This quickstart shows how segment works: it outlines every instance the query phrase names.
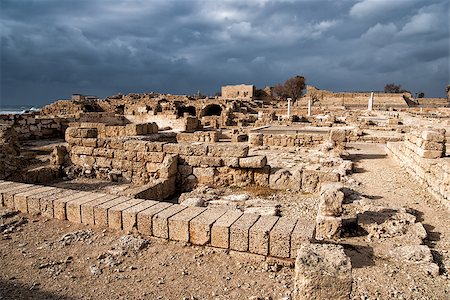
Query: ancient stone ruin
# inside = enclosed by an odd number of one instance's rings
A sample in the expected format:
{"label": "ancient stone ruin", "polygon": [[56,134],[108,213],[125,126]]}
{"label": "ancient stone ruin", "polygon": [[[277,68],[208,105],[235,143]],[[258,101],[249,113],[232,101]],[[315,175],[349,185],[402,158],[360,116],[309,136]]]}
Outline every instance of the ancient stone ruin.
{"label": "ancient stone ruin", "polygon": [[[448,250],[432,239],[429,211],[438,210],[437,205],[448,213],[450,198],[450,110],[436,100],[411,104],[406,99],[412,95],[352,93],[334,93],[309,87],[306,95],[287,109],[287,103],[269,98],[259,100],[253,85],[223,86],[221,97],[200,99],[156,93],[117,95],[100,100],[76,95],[70,100],[61,100],[44,107],[38,113],[0,116],[0,202],[3,209],[15,210],[27,215],[113,229],[142,236],[180,242],[258,257],[295,268],[293,299],[348,299],[363,295],[360,269],[383,262],[417,270],[441,283],[448,266],[448,258],[440,258]],[[423,208],[419,202],[395,198],[395,188],[410,189],[400,184],[379,196],[368,186],[380,182],[385,186],[396,180],[403,182],[406,178],[411,186],[420,187],[422,196],[436,204]],[[378,173],[361,167],[362,161],[376,169],[377,165],[367,163],[371,159],[387,165],[379,170],[397,167],[411,177],[375,179]]]}

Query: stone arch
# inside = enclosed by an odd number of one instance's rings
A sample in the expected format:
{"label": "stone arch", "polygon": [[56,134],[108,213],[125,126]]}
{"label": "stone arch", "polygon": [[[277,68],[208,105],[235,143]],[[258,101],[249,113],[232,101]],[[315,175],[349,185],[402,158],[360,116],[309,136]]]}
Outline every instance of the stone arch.
{"label": "stone arch", "polygon": [[180,118],[181,117],[185,114],[183,113],[188,113],[188,115],[192,116],[196,116],[196,108],[193,106],[181,106],[177,108],[177,114]]}
{"label": "stone arch", "polygon": [[209,104],[203,108],[202,111],[201,115],[202,117],[207,116],[220,116],[222,112],[223,109],[222,108],[219,104]]}

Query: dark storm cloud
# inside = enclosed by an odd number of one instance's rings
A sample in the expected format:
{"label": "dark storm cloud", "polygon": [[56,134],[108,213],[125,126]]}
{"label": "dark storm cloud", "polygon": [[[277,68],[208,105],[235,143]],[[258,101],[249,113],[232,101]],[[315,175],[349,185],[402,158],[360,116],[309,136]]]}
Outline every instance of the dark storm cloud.
{"label": "dark storm cloud", "polygon": [[386,83],[397,82],[413,92],[424,91],[427,96],[442,96],[449,79],[449,6],[447,0],[420,0],[268,1],[260,0],[191,1],[187,0],[173,1],[64,1],[58,0],[22,1],[2,0],[0,4],[1,52],[1,104],[20,103],[40,104],[67,97],[72,93],[96,94],[102,97],[116,93],[155,91],[190,94],[198,91],[213,94],[224,84],[251,83],[261,87],[283,81],[297,73],[306,76],[309,83],[325,89],[338,90],[381,90]]}

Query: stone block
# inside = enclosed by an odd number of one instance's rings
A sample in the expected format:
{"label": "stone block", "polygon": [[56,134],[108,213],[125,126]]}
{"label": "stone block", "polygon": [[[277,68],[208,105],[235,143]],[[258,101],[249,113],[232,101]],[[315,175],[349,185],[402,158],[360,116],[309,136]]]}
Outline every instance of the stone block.
{"label": "stone block", "polygon": [[[21,183],[11,182],[6,182],[0,185],[0,200],[1,206],[6,206],[6,204],[3,200],[3,194],[9,191],[13,191],[16,187],[25,186]],[[12,206],[15,204],[13,203],[9,205]]]}
{"label": "stone block", "polygon": [[350,299],[350,295],[352,286],[352,268],[350,258],[344,252],[342,245],[324,244],[305,244],[298,252],[295,264],[294,295],[294,299],[298,300],[321,299]]}
{"label": "stone block", "polygon": [[237,168],[239,167],[239,158],[237,157],[222,157],[222,161],[224,166],[228,167]]}
{"label": "stone block", "polygon": [[223,157],[235,157],[242,158],[247,156],[248,155],[249,147],[248,145],[234,144],[226,143],[215,143],[213,144],[209,144],[208,147],[208,156]]}
{"label": "stone block", "polygon": [[263,139],[264,135],[260,133],[252,133],[250,134],[249,135],[249,144],[255,147],[264,145],[263,144]]}
{"label": "stone block", "polygon": [[302,191],[306,193],[312,193],[316,192],[319,186],[319,176],[318,171],[305,169],[302,173],[301,186]]}
{"label": "stone block", "polygon": [[199,184],[213,184],[214,182],[214,177],[216,173],[215,170],[215,168],[211,167],[206,168],[202,167],[194,167],[193,170],[193,174],[196,178]]}
{"label": "stone block", "polygon": [[331,129],[330,131],[330,135],[329,137],[331,141],[338,142],[345,142],[346,140],[346,131],[342,129]]}
{"label": "stone block", "polygon": [[238,251],[248,251],[249,243],[249,231],[252,226],[256,223],[260,216],[255,214],[243,214],[230,228],[230,249]]}
{"label": "stone block", "polygon": [[294,228],[291,234],[290,257],[292,258],[296,258],[297,252],[300,248],[300,247],[306,243],[311,243],[314,239],[315,229],[315,225],[313,221],[306,220],[302,219],[298,219]]}
{"label": "stone block", "polygon": [[165,153],[161,152],[137,152],[137,161],[147,162],[154,163],[162,163],[164,159]]}
{"label": "stone block", "polygon": [[[68,202],[76,199],[81,198],[91,193],[87,192],[81,191],[73,191],[70,195],[58,198],[53,201],[53,212],[54,218],[62,220],[66,220],[67,219],[66,208],[66,203]],[[29,209],[31,208],[30,201],[29,203]],[[61,192],[63,191],[62,189]]]}
{"label": "stone block", "polygon": [[200,207],[187,207],[187,208],[169,218],[168,221],[169,235],[169,239],[179,241],[189,242],[189,225],[191,220],[206,210],[206,208]]}
{"label": "stone block", "polygon": [[166,154],[164,158],[163,162],[160,168],[159,173],[160,178],[167,179],[176,175],[177,174],[178,166],[178,155],[174,155]]}
{"label": "stone block", "polygon": [[291,235],[295,227],[297,220],[292,218],[286,217],[281,217],[275,225],[270,232],[269,241],[269,252],[270,256],[278,257],[282,258],[286,258],[290,257],[291,250],[290,246],[291,242]]}
{"label": "stone block", "polygon": [[445,139],[445,135],[439,131],[425,130],[426,131],[422,131],[421,136],[422,139],[428,141],[432,142],[443,143]]}
{"label": "stone block", "polygon": [[115,206],[111,207],[108,211],[108,226],[113,229],[120,230],[122,229],[122,211],[123,211],[141,203],[146,200],[140,199],[131,199],[129,200],[121,203]]}
{"label": "stone block", "polygon": [[206,156],[208,149],[207,145],[200,143],[169,143],[163,145],[163,151],[169,153],[174,154],[178,154],[188,156]]}
{"label": "stone block", "polygon": [[185,157],[185,163],[189,165],[195,167],[221,167],[223,163],[222,164],[222,159],[218,157],[198,156],[187,156],[189,157]]}
{"label": "stone block", "polygon": [[435,150],[425,150],[421,148],[417,148],[417,153],[420,157],[428,159],[434,159],[441,158],[443,155],[443,151]]}
{"label": "stone block", "polygon": [[250,157],[240,158],[239,161],[239,166],[242,168],[252,168],[259,169],[265,167],[267,164],[267,160],[266,156],[252,156]]}
{"label": "stone block", "polygon": [[147,151],[152,152],[163,152],[163,145],[168,143],[164,142],[146,142]]}
{"label": "stone block", "polygon": [[190,235],[190,240],[189,240],[192,244],[201,245],[205,245],[211,241],[211,230],[212,226],[220,217],[226,213],[226,209],[214,208],[208,208],[203,212],[199,215],[191,220],[189,229]]}
{"label": "stone block", "polygon": [[269,184],[270,170],[271,170],[270,166],[266,166],[260,169],[255,169],[254,172],[253,179],[254,177],[254,182],[256,185],[263,186],[269,186]]}
{"label": "stone block", "polygon": [[122,203],[129,201],[131,198],[123,196],[119,197],[101,204],[93,207],[94,211],[94,221],[95,225],[105,227],[109,226],[108,225],[108,211],[113,207]]}
{"label": "stone block", "polygon": [[137,213],[137,224],[138,232],[141,234],[151,236],[153,235],[152,228],[152,220],[154,215],[172,206],[173,206],[173,204],[166,202],[158,202],[158,203],[148,208]]}
{"label": "stone block", "polygon": [[329,240],[339,238],[341,234],[342,224],[342,219],[339,217],[326,216],[318,215],[316,219],[315,232],[315,240]]}
{"label": "stone block", "polygon": [[175,204],[160,212],[154,215],[152,219],[152,231],[154,236],[167,239],[169,238],[168,219],[174,215],[178,213],[187,208],[187,207],[180,205]]}
{"label": "stone block", "polygon": [[230,245],[230,227],[244,214],[237,210],[229,210],[223,215],[212,225],[211,234],[211,245],[214,247],[229,249]]}
{"label": "stone block", "polygon": [[255,224],[250,228],[249,233],[249,251],[253,253],[267,256],[269,252],[269,241],[270,231],[274,226],[279,219],[279,217],[273,216],[261,216]]}
{"label": "stone block", "polygon": [[115,199],[120,197],[116,195],[105,195],[101,197],[89,202],[81,204],[81,223],[88,225],[93,225],[95,224],[94,211],[94,207]]}
{"label": "stone block", "polygon": [[319,199],[319,214],[326,216],[336,216],[336,217],[341,215],[343,210],[344,194],[343,192],[337,189],[329,188],[331,189],[322,189]]}
{"label": "stone block", "polygon": [[434,142],[428,141],[423,141],[421,145],[421,148],[425,150],[432,150],[443,151],[444,149],[445,144],[443,143]]}
{"label": "stone block", "polygon": [[93,150],[93,156],[99,156],[109,158],[113,158],[114,156],[114,151],[113,149],[101,148],[97,148]]}
{"label": "stone block", "polygon": [[40,212],[36,210],[39,209],[42,216],[48,218],[54,218],[54,203],[53,205],[54,200],[72,195],[77,191],[56,188],[52,188],[52,190],[35,195],[27,197],[28,208],[29,214],[37,214]]}
{"label": "stone block", "polygon": [[9,208],[14,209],[14,197],[15,195],[20,193],[34,190],[40,187],[27,184],[19,184],[21,185],[16,185],[4,190],[0,191],[3,205]]}
{"label": "stone block", "polygon": [[90,202],[96,199],[101,197],[106,196],[106,194],[98,193],[90,193],[85,196],[67,202],[66,205],[66,216],[67,220],[68,220],[75,223],[81,223],[81,206],[82,204]]}
{"label": "stone block", "polygon": [[159,203],[160,202],[149,200],[145,200],[138,204],[123,210],[122,213],[122,229],[127,232],[132,232],[133,228],[137,229],[137,214],[142,211]]}
{"label": "stone block", "polygon": [[38,188],[21,193],[19,193],[14,195],[14,208],[24,213],[28,213],[28,208],[27,197],[34,195],[37,195],[43,192],[46,192],[50,190],[55,189],[51,187],[38,186]]}
{"label": "stone block", "polygon": [[72,154],[79,155],[93,155],[93,153],[94,147],[75,146],[73,146],[70,151]]}

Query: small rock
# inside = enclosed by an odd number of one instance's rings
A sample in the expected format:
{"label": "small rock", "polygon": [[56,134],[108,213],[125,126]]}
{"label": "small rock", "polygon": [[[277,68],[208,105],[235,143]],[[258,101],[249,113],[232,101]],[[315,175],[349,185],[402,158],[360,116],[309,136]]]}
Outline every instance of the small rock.
{"label": "small rock", "polygon": [[95,266],[90,266],[89,268],[92,275],[97,276],[102,274],[102,273],[101,269]]}

